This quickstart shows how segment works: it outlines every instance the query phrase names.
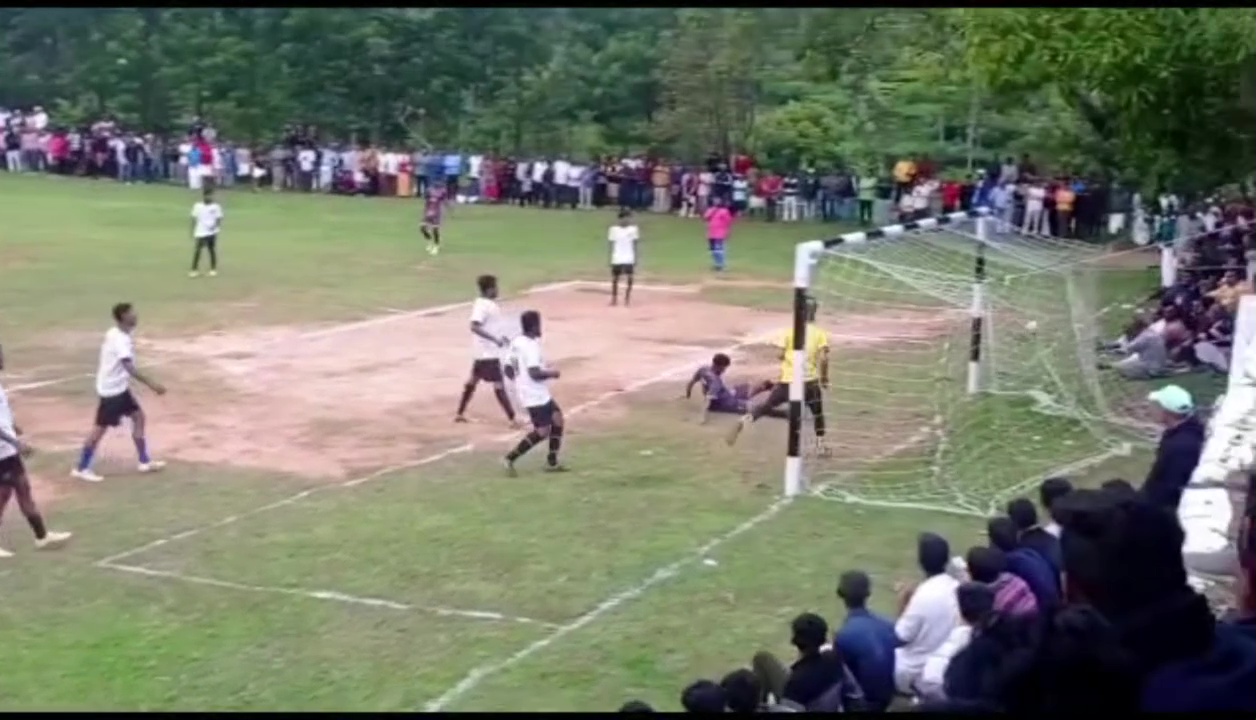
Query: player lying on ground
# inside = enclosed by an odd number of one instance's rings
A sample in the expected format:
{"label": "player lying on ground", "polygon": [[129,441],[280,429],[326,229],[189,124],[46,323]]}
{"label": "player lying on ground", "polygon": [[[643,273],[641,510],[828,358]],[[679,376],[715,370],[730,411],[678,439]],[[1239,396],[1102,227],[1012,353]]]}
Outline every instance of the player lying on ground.
{"label": "player lying on ground", "polygon": [[493,385],[495,396],[512,427],[519,427],[512,404],[506,394],[500,357],[509,340],[504,337],[494,335],[491,331],[499,327],[500,310],[495,300],[498,296],[498,283],[494,275],[482,275],[476,280],[480,295],[472,305],[470,328],[473,338],[473,351],[475,355],[470,376],[466,381],[455,418],[455,422],[462,423],[468,422],[464,414],[479,382],[487,382]]}
{"label": "player lying on ground", "polygon": [[189,276],[194,278],[199,276],[199,266],[202,250],[206,250],[209,256],[210,266],[209,276],[217,276],[217,260],[216,243],[224,214],[220,205],[216,202],[212,187],[206,187],[203,192],[203,199],[194,204],[191,212],[192,232],[195,247],[193,260]]}
{"label": "player lying on ground", "polygon": [[630,305],[636,264],[638,255],[639,229],[632,221],[632,212],[627,209],[620,209],[618,216],[618,222],[608,230],[608,241],[610,248],[611,290],[612,296],[610,305],[614,306],[618,304],[618,293],[620,276],[625,276],[626,282],[624,297],[624,306]]}
{"label": "player lying on ground", "polygon": [[560,377],[560,371],[546,368],[541,347],[541,316],[536,310],[524,311],[520,318],[522,335],[511,342],[510,359],[506,368],[506,375],[514,380],[520,400],[527,410],[533,428],[504,459],[504,465],[511,478],[516,475],[515,462],[533,447],[548,438],[547,471],[560,472],[567,470],[558,460],[565,424],[561,409],[550,394],[547,382]]}
{"label": "player lying on ground", "polygon": [[[828,452],[825,442],[826,427],[823,406],[823,389],[829,386],[829,344],[827,332],[814,323],[818,307],[814,299],[808,299],[806,309],[807,323],[805,332],[804,365],[802,369],[804,385],[803,401],[812,415],[817,449],[822,455]],[[773,386],[763,401],[754,406],[730,431],[726,441],[732,446],[746,427],[789,400],[789,388],[799,368],[795,368],[793,348],[794,340],[794,331],[792,327],[779,339],[781,366],[779,380]]]}
{"label": "player lying on ground", "polygon": [[[685,390],[685,398],[689,399],[695,386],[701,383],[704,397],[703,422],[706,421],[708,413],[743,414],[749,412],[752,399],[757,395],[771,390],[775,383],[769,380],[731,384],[726,383],[724,378],[732,362],[730,357],[723,353],[718,353],[712,357],[711,363],[698,368],[688,383]],[[765,414],[770,417],[785,418],[787,414],[778,408],[771,408]]]}
{"label": "player lying on ground", "polygon": [[421,234],[427,241],[427,252],[432,255],[439,254],[441,239],[440,231],[445,204],[448,197],[446,190],[438,187],[430,188],[425,198],[424,214],[420,227]]}
{"label": "player lying on ground", "polygon": [[139,321],[131,303],[119,303],[111,310],[116,325],[107,331],[100,351],[96,385],[99,401],[93,426],[84,444],[78,464],[71,472],[72,477],[91,482],[99,482],[104,479],[91,469],[97,447],[107,429],[118,426],[123,418],[131,418],[132,435],[137,452],[139,472],[154,472],[163,468],[166,463],[150,458],[145,435],[145,415],[130,391],[130,382],[133,377],[159,395],[165,394],[165,387],[138,370],[135,364],[135,352],[132,334]]}
{"label": "player lying on ground", "polygon": [[[35,536],[37,549],[49,549],[62,545],[72,537],[70,532],[48,531],[34,498],[28,475],[22,459],[32,454],[33,449],[20,438],[21,431],[16,422],[4,388],[0,385],[0,522],[11,498],[16,496],[19,509],[26,519]],[[12,557],[13,553],[0,546],[0,559]],[[0,347],[0,370],[4,369],[3,351]]]}

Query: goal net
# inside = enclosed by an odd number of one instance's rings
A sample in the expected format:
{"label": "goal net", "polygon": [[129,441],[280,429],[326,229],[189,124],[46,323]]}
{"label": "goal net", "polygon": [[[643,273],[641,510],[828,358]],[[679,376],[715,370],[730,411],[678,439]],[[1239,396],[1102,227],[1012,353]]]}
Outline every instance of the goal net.
{"label": "goal net", "polygon": [[798,441],[786,473],[787,495],[804,490],[832,500],[985,515],[1053,473],[1062,473],[1129,450],[1130,444],[1155,432],[1137,414],[1147,388],[1098,370],[1101,317],[1105,301],[1093,261],[1102,251],[1087,243],[1023,235],[976,212],[959,213],[798,246],[796,305],[805,294],[818,303],[816,324],[828,332],[831,348],[830,387],[824,398],[828,429],[823,447],[816,442],[812,417],[800,411],[790,430]]}

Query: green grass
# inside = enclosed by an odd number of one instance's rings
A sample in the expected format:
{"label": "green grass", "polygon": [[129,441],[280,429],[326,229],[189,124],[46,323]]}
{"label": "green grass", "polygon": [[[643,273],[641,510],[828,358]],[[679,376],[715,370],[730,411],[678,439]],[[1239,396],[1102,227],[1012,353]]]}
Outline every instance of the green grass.
{"label": "green grass", "polygon": [[[697,676],[720,676],[763,647],[788,655],[788,619],[808,609],[839,619],[832,587],[840,571],[860,566],[875,578],[875,604],[889,612],[893,582],[913,576],[913,536],[923,528],[942,532],[959,552],[979,539],[979,518],[807,500],[767,512],[779,493],[783,425],[764,421],[730,451],[722,442],[727,417],[699,426],[673,384],[659,384],[601,403],[573,420],[565,456],[575,471],[558,477],[537,473],[538,456],[526,459],[520,479],[504,479],[496,462],[502,443],[477,438],[474,449],[348,487],[263,469],[175,461],[162,476],[117,476],[96,487],[63,480],[72,442],[27,420],[31,440],[47,449],[31,463],[52,525],[76,531],[75,544],[56,554],[33,554],[21,518],[11,511],[0,529],[0,541],[19,555],[0,564],[0,627],[4,628],[0,710],[416,710],[443,698],[453,710],[605,710],[632,696],[675,710],[679,688]],[[458,207],[448,223],[446,251],[435,260],[421,253],[415,202],[224,192],[223,274],[212,281],[186,279],[189,193],[180,190],[0,176],[0,309],[9,387],[89,371],[111,304],[125,298],[138,305],[144,338],[175,339],[262,325],[319,325],[467,299],[475,274],[495,271],[509,294],[537,284],[604,275],[606,214]],[[707,284],[698,297],[710,303],[783,311],[790,293],[769,285],[789,282],[793,243],[835,230],[814,225],[741,225],[731,241],[732,280],[710,282],[700,223],[644,215],[643,282]],[[982,460],[1038,466],[1078,450],[1059,445],[1078,429],[995,398],[965,410],[969,446],[1021,447],[1019,459],[993,451]],[[866,401],[903,389],[903,376],[873,379],[895,354],[854,348],[839,357],[849,374],[838,378]],[[888,433],[920,409],[834,404],[837,431]],[[78,381],[11,396],[20,420],[60,403],[91,412],[90,384]],[[921,460],[890,456],[859,469],[859,483],[922,471]],[[404,445],[426,429],[378,417],[379,430]],[[248,417],[284,413],[287,407],[238,401]],[[428,338],[418,338],[414,372],[456,372],[423,366]],[[205,443],[230,441],[232,425],[207,429]],[[343,428],[334,424],[309,430],[329,444]],[[982,429],[984,416],[1005,418],[1000,437]],[[1034,421],[1037,440],[1005,436]],[[829,466],[833,479],[851,471],[839,455]],[[456,448],[453,443],[416,449],[414,457]],[[501,617],[473,617],[441,610],[493,612]],[[117,570],[96,564],[121,553]],[[971,457],[948,461],[962,475]],[[558,318],[546,330],[562,338]],[[942,397],[926,386],[918,397]]]}

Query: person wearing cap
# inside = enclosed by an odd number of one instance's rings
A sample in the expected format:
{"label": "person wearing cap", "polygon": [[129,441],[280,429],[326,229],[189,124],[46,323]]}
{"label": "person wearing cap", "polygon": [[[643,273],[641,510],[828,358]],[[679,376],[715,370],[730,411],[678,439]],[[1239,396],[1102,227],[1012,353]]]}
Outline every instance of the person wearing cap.
{"label": "person wearing cap", "polygon": [[1164,428],[1158,444],[1154,461],[1141,488],[1142,494],[1155,504],[1176,512],[1182,494],[1200,458],[1206,439],[1206,430],[1202,421],[1197,417],[1192,397],[1189,392],[1177,385],[1167,385],[1149,394],[1148,399],[1158,422]]}

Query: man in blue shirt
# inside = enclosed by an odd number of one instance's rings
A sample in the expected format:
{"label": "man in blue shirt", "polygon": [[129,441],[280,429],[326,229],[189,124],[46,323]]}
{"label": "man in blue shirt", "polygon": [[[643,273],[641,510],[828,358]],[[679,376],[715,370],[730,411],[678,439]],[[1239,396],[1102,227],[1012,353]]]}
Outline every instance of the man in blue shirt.
{"label": "man in blue shirt", "polygon": [[453,201],[457,196],[459,188],[459,182],[462,171],[462,155],[455,153],[449,153],[444,156],[443,161],[443,169],[446,182],[446,188],[448,196]]}
{"label": "man in blue shirt", "polygon": [[888,707],[894,696],[894,651],[898,642],[893,623],[866,608],[872,585],[866,573],[857,570],[843,573],[839,580],[837,594],[847,608],[847,616],[835,635],[833,644],[862,689],[870,712],[882,712]]}

